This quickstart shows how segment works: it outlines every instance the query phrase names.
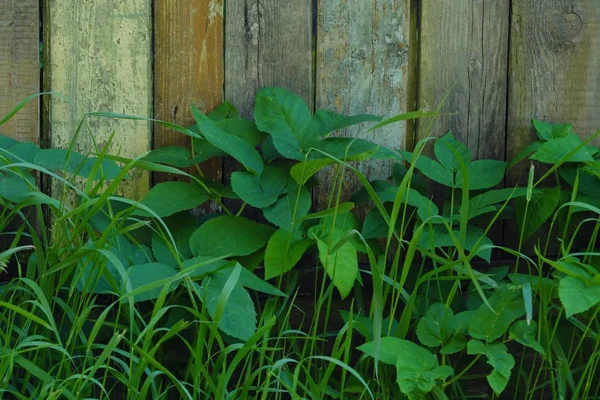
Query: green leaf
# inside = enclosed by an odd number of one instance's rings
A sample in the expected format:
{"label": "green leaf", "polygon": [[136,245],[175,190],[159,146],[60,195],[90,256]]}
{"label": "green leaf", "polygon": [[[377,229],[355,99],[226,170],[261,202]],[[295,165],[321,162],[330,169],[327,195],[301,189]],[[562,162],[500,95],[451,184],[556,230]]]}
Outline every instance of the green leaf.
{"label": "green leaf", "polygon": [[594,282],[586,283],[581,279],[570,276],[568,276],[561,279],[559,285],[559,297],[561,302],[565,308],[567,318],[571,317],[572,315],[584,312],[597,305],[600,301],[600,284]]}
{"label": "green leaf", "polygon": [[469,149],[463,144],[455,139],[450,130],[448,133],[437,140],[434,146],[434,152],[439,162],[446,168],[454,172],[458,171],[461,167],[461,163],[467,165],[471,160],[471,154]]}
{"label": "green leaf", "polygon": [[[170,266],[159,263],[145,263],[147,264],[134,265],[129,269],[128,274],[129,280],[133,291],[145,285],[151,284],[160,280],[174,277],[177,273],[176,269]],[[134,294],[133,301],[136,302],[157,299],[164,285],[159,286],[161,287],[154,288],[135,295]],[[170,283],[169,292],[174,290],[178,287],[178,282]]]}
{"label": "green leaf", "polygon": [[411,164],[414,164],[416,169],[417,169],[430,179],[449,187],[455,187],[452,172],[445,168],[440,163],[429,158],[423,155],[420,155],[413,161],[413,154],[405,151],[401,151],[402,156]]}
{"label": "green leaf", "polygon": [[311,197],[310,193],[304,186],[300,186],[293,180],[289,180],[286,190],[287,194],[275,203],[264,210],[264,215],[267,220],[278,227],[291,231],[295,231],[297,222],[307,215],[310,210],[311,204]]}
{"label": "green leaf", "polygon": [[520,290],[513,290],[506,286],[498,289],[488,300],[493,310],[490,309],[486,304],[482,304],[475,312],[471,318],[469,324],[469,333],[473,338],[484,340],[488,343],[501,337],[508,329],[513,322],[525,314],[525,310]]}
{"label": "green leaf", "polygon": [[448,366],[439,366],[438,360],[432,353],[412,342],[394,337],[382,337],[379,342],[379,350],[375,346],[377,342],[373,341],[364,344],[358,347],[359,350],[370,356],[378,359],[382,362],[387,364],[396,365],[397,375],[397,381],[402,392],[412,398],[420,398],[434,389],[438,381],[445,379],[453,374],[452,368]]}
{"label": "green leaf", "polygon": [[14,203],[18,203],[24,200],[37,190],[35,186],[35,179],[29,175],[19,175],[15,173],[8,173],[0,172],[0,197]]}
{"label": "green leaf", "polygon": [[254,117],[258,129],[271,135],[273,139],[273,143],[278,152],[286,158],[300,160],[304,160],[304,153],[316,145],[319,139],[319,124],[312,118],[309,108],[300,97],[282,88],[262,88],[257,93],[254,113]]}
{"label": "green leaf", "polygon": [[[555,164],[561,162],[593,162],[594,159],[586,147],[581,146],[581,141],[576,134],[569,134],[568,136],[549,140],[541,145],[541,146],[530,158],[544,163]],[[567,158],[568,154],[576,150],[579,146],[580,147],[573,155]]]}
{"label": "green leaf", "polygon": [[[276,287],[268,283],[254,274],[250,271],[242,267],[239,279],[238,284],[246,288],[256,291],[275,296],[287,297],[285,293],[284,293]],[[227,273],[231,273],[235,267],[232,267],[221,270],[224,274]]]}
{"label": "green leaf", "polygon": [[554,124],[548,123],[534,119],[532,119],[532,123],[537,134],[540,139],[548,141],[552,139],[557,138],[565,137],[572,133],[572,124]]}
{"label": "green leaf", "polygon": [[270,238],[266,248],[264,261],[265,265],[265,279],[270,279],[282,275],[294,267],[308,248],[313,242],[307,239],[303,239],[297,235],[293,235],[289,232],[283,229],[279,229]]}
{"label": "green leaf", "polygon": [[599,177],[593,175],[580,168],[573,168],[563,167],[559,169],[560,176],[573,188],[578,172],[579,176],[578,191],[583,194],[600,199],[600,181]]}
{"label": "green leaf", "polygon": [[17,145],[22,142],[19,141],[11,137],[3,135],[0,134],[0,149],[9,149],[14,146]]}
{"label": "green leaf", "polygon": [[326,154],[343,161],[362,161],[368,159],[401,159],[390,150],[377,144],[363,139],[355,138],[341,138],[335,137],[320,140],[313,151],[309,154],[309,159],[316,159],[329,158]]}
{"label": "green leaf", "polygon": [[[144,197],[140,203],[146,206],[155,212],[158,216],[163,217],[169,216],[184,210],[189,210],[198,206],[208,200],[209,196],[204,189],[197,185],[184,182],[173,181],[156,184]],[[136,210],[133,214],[146,216],[149,215],[146,211],[140,210]]]}
{"label": "green leaf", "polygon": [[531,321],[529,325],[526,320],[517,321],[510,327],[509,332],[511,339],[512,339],[523,345],[531,348],[538,352],[544,356],[546,354],[544,349],[536,339],[537,329],[537,325],[535,321]]}
{"label": "green leaf", "polygon": [[[477,190],[486,189],[495,186],[501,182],[504,177],[507,163],[502,161],[490,160],[480,160],[469,163],[466,168],[468,176],[469,190]],[[463,182],[462,171],[458,171],[456,178],[456,185],[459,189],[463,187]]]}
{"label": "green leaf", "polygon": [[323,168],[335,162],[329,158],[323,159],[310,160],[299,163],[293,166],[290,171],[290,175],[295,179],[298,184],[303,185],[314,175]]}
{"label": "green leaf", "polygon": [[511,169],[518,163],[532,154],[539,150],[544,142],[540,141],[534,141],[518,153],[511,161],[507,167],[507,171]]}
{"label": "green leaf", "polygon": [[185,168],[190,167],[203,161],[202,157],[198,156],[194,158],[192,155],[191,150],[187,148],[179,146],[167,146],[155,149],[149,152],[142,160],[154,163],[169,165],[181,168]]}
{"label": "green leaf", "polygon": [[515,212],[519,227],[524,241],[529,238],[554,214],[559,202],[561,194],[560,187],[556,187],[540,189],[537,193],[534,193],[527,209],[527,214],[525,214],[527,203],[525,198],[518,198],[515,203]]}
{"label": "green leaf", "polygon": [[[39,147],[32,143],[28,142],[17,142],[17,144],[11,146],[9,152],[13,155],[29,163],[34,163],[35,156],[42,151]],[[17,162],[16,158],[14,161]]]}
{"label": "green leaf", "polygon": [[421,343],[429,347],[437,347],[443,345],[448,341],[449,341],[454,332],[454,315],[451,309],[443,303],[435,303],[430,306],[427,311],[425,316],[420,320],[417,326],[417,337]]}
{"label": "green leaf", "polygon": [[253,145],[249,143],[245,140],[237,136],[228,133],[219,127],[216,123],[206,116],[202,114],[193,106],[194,119],[195,119],[202,136],[211,144],[233,157],[238,161],[249,171],[255,174],[260,174],[263,169],[263,162],[260,155]]}
{"label": "green leaf", "polygon": [[515,364],[514,358],[508,353],[505,345],[501,343],[497,343],[485,344],[478,340],[470,340],[467,345],[467,353],[471,355],[480,354],[485,355],[488,360],[487,363],[493,367],[493,371],[487,376],[488,383],[495,393],[499,395],[503,392],[507,385],[511,375],[511,371]]}
{"label": "green leaf", "polygon": [[[333,228],[333,232],[329,229],[323,229],[323,233],[320,238],[316,233],[319,227],[312,228],[310,236],[316,239],[319,253],[319,258],[328,275],[340,293],[342,299],[348,296],[353,287],[358,274],[358,265],[357,250],[350,242],[346,242],[340,246],[337,246],[337,242],[344,236],[344,232],[337,228]],[[336,251],[331,250],[337,247]]]}
{"label": "green leaf", "polygon": [[230,118],[232,119],[227,119],[217,122],[216,124],[220,129],[229,134],[239,137],[253,146],[256,146],[263,142],[267,136],[263,132],[259,131],[253,122],[240,118]]}
{"label": "green leaf", "polygon": [[358,124],[366,122],[378,122],[382,119],[380,116],[365,114],[348,116],[324,109],[320,109],[315,112],[314,119],[319,123],[320,129],[320,135],[324,136],[330,132],[339,130]]}
{"label": "green leaf", "polygon": [[[257,321],[255,308],[249,293],[238,282],[233,288],[226,302],[220,319],[218,327],[225,333],[230,336],[243,340],[248,340],[256,331]],[[214,274],[204,279],[201,286],[195,284],[198,290],[211,318],[215,319],[219,298],[231,273],[230,271],[219,271]]]}
{"label": "green leaf", "polygon": [[247,172],[234,172],[231,177],[231,184],[234,191],[242,200],[254,207],[260,208],[264,208],[269,206],[276,202],[280,194],[282,194],[288,182],[286,175],[283,171],[277,168],[266,166],[259,177]]}
{"label": "green leaf", "polygon": [[527,192],[527,188],[507,188],[505,189],[489,190],[470,199],[469,206],[469,218],[472,218],[477,215],[480,215],[482,211],[491,205],[494,205],[498,203],[502,203],[509,199],[526,196]]}
{"label": "green leaf", "polygon": [[[189,212],[185,211],[176,214],[162,220],[167,226],[174,240],[180,255],[180,260],[184,260],[189,259],[192,255],[189,245],[189,238],[199,226],[199,223]],[[174,266],[178,265],[177,261],[169,249],[166,242],[166,238],[161,237],[157,232],[153,232],[152,241],[152,251],[157,261],[166,265]]]}
{"label": "green leaf", "polygon": [[[425,229],[422,234],[419,242],[419,246],[426,249],[433,250],[433,248],[448,247],[455,247],[456,244],[445,226],[437,225],[433,231],[429,229]],[[492,241],[487,236],[483,236],[484,232],[477,226],[469,225],[466,232],[465,242],[460,244],[463,246],[463,250],[473,251],[476,243],[481,239],[478,246],[493,245]],[[491,258],[491,248],[487,248],[477,252],[477,256],[489,262]],[[454,229],[453,234],[455,238],[459,238],[459,231]]]}
{"label": "green leaf", "polygon": [[239,256],[248,255],[256,251],[266,245],[270,237],[273,233],[274,229],[268,226],[257,223],[242,217],[225,215],[213,218],[206,222],[196,230],[190,238],[190,248],[194,256]]}
{"label": "green leaf", "polygon": [[[387,237],[389,226],[380,212],[377,208],[373,208],[375,209],[370,210],[365,217],[362,228],[361,233],[364,239],[371,239],[382,238]],[[400,228],[402,222],[400,217],[396,222],[397,228]]]}
{"label": "green leaf", "polygon": [[239,112],[235,106],[228,101],[224,101],[212,111],[207,116],[216,122],[227,119],[232,118],[237,118],[240,116]]}
{"label": "green leaf", "polygon": [[446,344],[443,345],[440,350],[440,354],[455,354],[463,351],[466,346],[467,342],[465,335],[462,333],[455,333]]}

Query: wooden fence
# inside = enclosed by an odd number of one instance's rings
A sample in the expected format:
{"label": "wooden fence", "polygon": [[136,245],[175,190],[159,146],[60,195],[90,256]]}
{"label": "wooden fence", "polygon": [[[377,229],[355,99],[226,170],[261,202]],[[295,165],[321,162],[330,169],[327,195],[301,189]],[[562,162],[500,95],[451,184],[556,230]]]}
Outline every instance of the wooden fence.
{"label": "wooden fence", "polygon": [[[434,109],[449,92],[443,111],[452,113],[436,120],[433,133],[440,135],[450,128],[457,137],[467,142],[476,158],[510,159],[531,140],[530,118],[574,123],[576,131],[587,137],[600,125],[600,0],[155,0],[0,0],[0,116],[5,114],[27,95],[43,90],[62,93],[71,99],[75,107],[57,98],[32,103],[1,129],[2,134],[55,146],[67,145],[82,114],[92,111],[107,111],[148,116],[185,125],[192,123],[189,104],[194,103],[206,112],[226,98],[239,107],[245,117],[251,116],[254,93],[262,86],[283,86],[300,94],[312,108],[328,108],[346,113],[371,113],[389,115],[413,109]],[[101,145],[112,131],[117,133],[114,145],[127,155],[136,155],[155,147],[181,143],[186,138],[149,123],[103,119],[88,121],[97,141]],[[410,125],[393,125],[369,134],[358,128],[340,134],[363,135],[392,148],[409,147],[424,133]],[[149,176],[139,175],[130,186],[132,196],[140,196],[151,184]],[[379,164],[368,171],[371,177],[388,176],[389,165]],[[216,161],[209,170],[216,178],[229,167]],[[524,178],[524,170],[513,171],[510,182]],[[84,135],[78,148],[90,146],[91,140]]]}

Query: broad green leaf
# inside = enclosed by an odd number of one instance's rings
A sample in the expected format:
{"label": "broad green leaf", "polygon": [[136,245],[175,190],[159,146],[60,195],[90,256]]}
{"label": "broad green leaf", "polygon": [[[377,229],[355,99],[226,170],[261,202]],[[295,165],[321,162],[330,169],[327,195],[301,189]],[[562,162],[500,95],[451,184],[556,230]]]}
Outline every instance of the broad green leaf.
{"label": "broad green leaf", "polygon": [[[431,356],[436,357],[426,350],[411,342],[395,337],[388,336],[386,337],[381,337],[379,343],[380,345],[378,351],[376,348],[376,341],[370,341],[356,348],[372,358],[376,358],[381,362],[391,365],[396,365],[398,359],[403,357],[406,354],[407,350],[418,348],[429,354],[423,357],[431,363]],[[432,364],[437,365],[437,359]],[[421,353],[418,349],[416,353]]]}
{"label": "broad green leaf", "polygon": [[[593,162],[594,160],[587,148],[581,145],[581,141],[576,134],[570,134],[567,136],[549,140],[541,145],[541,147],[529,158],[545,163],[553,164],[566,161],[571,162]],[[566,156],[575,150],[575,153],[567,159]],[[580,148],[576,150],[579,146]]]}
{"label": "broad green leaf", "polygon": [[510,162],[507,167],[507,171],[513,168],[517,164],[524,159],[528,157],[532,154],[539,150],[544,142],[542,141],[534,141],[518,153]]}
{"label": "broad green leaf", "polygon": [[583,194],[600,199],[600,181],[599,177],[591,174],[582,169],[575,168],[561,167],[559,171],[560,176],[573,188],[578,172],[579,174],[578,191]]}
{"label": "broad green leaf", "polygon": [[322,159],[308,160],[297,164],[292,167],[290,171],[290,175],[295,179],[298,184],[303,185],[315,174],[323,168],[335,162],[331,159],[325,158],[327,159]]}
{"label": "broad green leaf", "polygon": [[451,309],[443,303],[435,303],[430,306],[427,311],[425,316],[418,322],[416,334],[421,343],[429,347],[437,347],[443,345],[449,341],[454,332],[454,315]]}
{"label": "broad green leaf", "polygon": [[247,142],[253,146],[256,146],[263,142],[267,136],[266,134],[258,130],[256,126],[253,122],[240,118],[232,118],[218,121],[216,125],[225,132],[240,138]]}
{"label": "broad green leaf", "polygon": [[266,162],[270,162],[283,157],[276,149],[273,143],[273,138],[269,135],[265,140],[260,147],[263,157]]}
{"label": "broad green leaf", "polygon": [[320,135],[324,136],[330,132],[339,130],[358,124],[366,122],[378,122],[382,119],[380,116],[365,114],[348,116],[324,109],[320,109],[315,112],[314,119],[319,123],[320,129]]}
{"label": "broad green leaf", "polygon": [[478,340],[472,340],[467,343],[467,353],[471,355],[480,354],[485,355],[487,359],[487,363],[493,367],[493,371],[487,376],[488,383],[495,393],[499,395],[503,392],[507,385],[511,375],[511,371],[515,364],[513,356],[508,353],[505,345],[501,343],[490,343],[486,344]]}
{"label": "broad green leaf", "polygon": [[[529,238],[553,215],[559,202],[561,194],[560,187],[556,187],[540,189],[537,193],[533,194],[525,216],[526,204],[526,199],[522,197],[517,199],[515,203],[515,209],[516,219],[524,241]],[[523,224],[524,219],[525,223]]]}
{"label": "broad green leaf", "polygon": [[572,315],[584,312],[590,309],[600,303],[600,283],[591,282],[587,284],[581,279],[570,276],[566,276],[560,280],[558,292],[560,300],[565,308],[567,318],[571,317]]}
{"label": "broad green leaf", "polygon": [[[177,273],[176,268],[159,263],[146,263],[148,264],[134,265],[128,270],[128,277],[131,284],[132,290],[135,290],[149,284],[165,279],[174,277]],[[164,285],[159,287],[148,290],[138,294],[134,295],[134,302],[156,299],[159,295]],[[178,287],[178,282],[170,283],[169,292],[174,290]]]}
{"label": "broad green leaf", "polygon": [[298,160],[304,159],[304,153],[316,145],[319,139],[319,124],[312,118],[309,108],[300,97],[282,88],[263,88],[258,91],[254,111],[254,118],[258,129],[271,135],[275,147],[280,154],[287,158]]}
{"label": "broad green leaf", "polygon": [[325,154],[332,156],[340,160],[351,161],[362,161],[368,159],[401,159],[390,150],[377,144],[363,139],[355,138],[341,138],[335,137],[320,140],[313,151],[309,154],[309,159],[314,159],[329,158]]}
{"label": "broad green leaf", "polygon": [[255,174],[260,174],[264,167],[262,159],[255,147],[242,138],[228,133],[219,127],[219,125],[193,107],[194,113],[194,119],[196,120],[198,128],[202,135],[208,142],[231,156],[241,163],[247,170]]}
{"label": "broad green leaf", "polygon": [[[256,291],[275,296],[287,297],[285,293],[284,293],[276,287],[268,283],[254,274],[250,271],[242,267],[239,279],[238,284],[246,288]],[[235,267],[231,267],[220,270],[224,274],[230,274]]]}
{"label": "broad green leaf", "polygon": [[[374,320],[365,316],[356,314],[350,315],[350,312],[341,310],[340,315],[342,319],[345,323],[349,322],[351,316],[353,323],[353,329],[357,331],[361,335],[368,341],[374,341]],[[381,324],[385,332],[389,327],[391,332],[395,332],[398,326],[398,322],[394,320],[390,320],[390,316],[386,318],[381,321]]]}
{"label": "broad green leaf", "polygon": [[512,323],[525,314],[525,310],[520,290],[514,290],[506,286],[498,289],[488,300],[493,309],[492,311],[486,304],[482,304],[475,312],[471,318],[469,324],[469,334],[475,339],[479,339],[484,340],[489,343],[505,334]]}
{"label": "broad green leaf", "polygon": [[19,175],[15,173],[8,173],[0,170],[0,197],[14,203],[18,203],[29,197],[33,192],[37,191],[35,184],[35,179],[29,175]]}
{"label": "broad green leaf", "polygon": [[[156,184],[144,197],[140,203],[146,206],[155,212],[159,217],[166,217],[185,210],[189,210],[198,206],[208,200],[209,196],[204,189],[197,185],[185,182],[173,181]],[[136,210],[134,215],[141,215],[146,216],[149,214],[142,210]]]}
{"label": "broad green leaf", "polygon": [[446,344],[443,345],[440,350],[440,354],[455,354],[463,351],[466,346],[467,342],[466,337],[463,333],[455,333]]}
{"label": "broad green leaf", "polygon": [[[221,316],[218,327],[226,334],[242,340],[248,340],[256,331],[257,320],[254,304],[247,290],[242,287],[238,282],[230,293]],[[207,309],[210,316],[214,319],[216,314],[218,300],[231,273],[230,271],[223,272],[219,271],[214,274],[204,279],[201,286],[195,284]]]}
{"label": "broad green leaf", "polygon": [[154,163],[169,165],[181,168],[187,168],[206,160],[201,156],[192,157],[192,153],[190,149],[179,146],[166,146],[155,149],[149,152],[142,160]]}
{"label": "broad green leaf", "polygon": [[232,118],[238,118],[240,115],[238,110],[233,104],[228,101],[224,101],[212,111],[207,116],[216,122]]}
{"label": "broad green leaf", "polygon": [[339,216],[344,215],[353,215],[348,213],[354,208],[354,203],[350,202],[344,202],[346,203],[341,203],[336,206],[335,205],[331,208],[321,211],[314,213],[309,214],[302,218],[302,220],[320,219],[322,218],[331,217],[335,215]]}
{"label": "broad green leaf", "polygon": [[[449,233],[445,226],[438,225],[433,229],[433,233],[430,229],[425,229],[420,238],[419,245],[421,248],[430,249],[444,247],[455,247],[456,244]],[[475,244],[479,241],[479,246],[492,245],[492,241],[487,236],[483,236],[484,232],[479,227],[470,225],[467,228],[465,242],[461,244],[466,251],[473,251]],[[477,252],[477,256],[489,262],[491,258],[491,249],[489,247]],[[453,234],[457,240],[459,236],[459,231],[454,229]]]}
{"label": "broad green leaf", "polygon": [[555,138],[559,138],[564,137],[572,133],[572,124],[553,124],[533,119],[532,123],[537,134],[540,139],[548,141]]}
{"label": "broad green leaf", "polygon": [[531,321],[529,325],[526,320],[517,321],[510,327],[509,332],[511,339],[512,339],[523,345],[531,348],[545,356],[545,351],[536,338],[537,332],[537,325],[535,321]]}
{"label": "broad green leaf", "polygon": [[488,207],[500,203],[504,203],[506,200],[525,196],[527,192],[527,188],[507,188],[505,189],[489,190],[470,199],[469,206],[469,218],[473,218],[474,216],[481,215],[484,210]]}
{"label": "broad green leaf", "polygon": [[[34,158],[35,160],[36,155],[42,151],[39,147],[32,143],[28,142],[19,142],[15,145],[10,147],[9,152],[13,155],[29,163],[34,163]],[[14,161],[17,162],[16,158]]]}
{"label": "broad green leaf", "polygon": [[[344,231],[334,227],[332,235],[330,229],[326,229],[320,237],[315,234],[311,236],[317,241],[317,246],[319,254],[319,258],[328,275],[340,293],[342,299],[348,296],[352,289],[358,274],[358,260],[356,248],[349,242],[344,243],[341,246],[336,246],[338,241],[344,236]],[[331,250],[338,247],[336,251]],[[311,231],[316,233],[316,230]]]}
{"label": "broad green leaf", "polygon": [[23,142],[21,142],[11,137],[4,135],[0,135],[0,149],[8,149]]}
{"label": "broad green leaf", "polygon": [[[171,216],[163,220],[167,226],[174,240],[182,260],[189,259],[192,255],[189,245],[189,238],[199,226],[199,222],[188,212],[184,211]],[[165,238],[161,237],[157,232],[153,232],[152,241],[152,247],[153,253],[157,261],[163,264],[173,266],[177,266],[177,261],[169,249]]]}
{"label": "broad green leaf", "polygon": [[234,191],[242,200],[254,207],[260,208],[264,208],[269,206],[276,202],[280,194],[282,194],[288,182],[288,180],[284,172],[277,168],[266,166],[259,177],[247,172],[234,172],[231,177],[231,184]]}
{"label": "broad green leaf", "polygon": [[[364,219],[362,228],[361,233],[364,239],[371,239],[382,238],[387,237],[389,226],[380,212],[376,207],[368,212]],[[400,217],[396,222],[396,228],[400,230],[402,222]]]}
{"label": "broad green leaf", "polygon": [[287,194],[275,203],[264,210],[264,215],[267,220],[278,227],[294,232],[297,227],[297,222],[307,215],[310,210],[312,200],[310,193],[304,186],[300,186],[293,180],[289,180],[286,190]]}
{"label": "broad green leaf", "polygon": [[[214,146],[206,140],[202,139],[194,139],[193,141],[194,161],[201,163],[210,159],[218,157],[222,157],[227,156],[227,153]],[[198,134],[200,134],[196,125],[190,129],[194,129],[198,130]]]}
{"label": "broad green leaf", "polygon": [[206,222],[197,229],[190,238],[190,248],[194,256],[239,256],[248,255],[256,251],[266,245],[270,237],[273,233],[274,229],[268,226],[260,224],[242,217],[225,215],[213,218]]}
{"label": "broad green leaf", "polygon": [[[502,161],[490,160],[478,160],[468,164],[466,168],[468,176],[469,190],[478,190],[490,188],[500,183],[504,177],[504,175],[507,163]],[[456,185],[459,189],[463,187],[463,180],[462,171],[458,171],[456,177]]]}
{"label": "broad green leaf", "polygon": [[429,158],[423,155],[420,155],[413,161],[413,154],[409,152],[403,151],[401,153],[409,163],[414,164],[416,169],[423,173],[427,177],[437,182],[449,187],[455,187],[452,172],[445,168],[440,163]]}
{"label": "broad green leaf", "polygon": [[471,160],[471,154],[469,149],[463,144],[454,138],[451,131],[437,140],[434,145],[434,153],[439,162],[446,168],[454,172],[458,171],[461,167],[461,163],[467,165]]}
{"label": "broad green leaf", "polygon": [[283,229],[279,229],[271,236],[267,245],[264,258],[265,274],[265,279],[270,279],[282,275],[294,267],[298,262],[304,253],[313,242],[294,235]]}
{"label": "broad green leaf", "polygon": [[[66,149],[56,148],[52,148],[38,151],[34,158],[34,163],[41,167],[45,168],[52,171],[62,171],[73,174],[77,174],[85,178],[89,178],[93,166],[98,160],[94,157],[87,158],[82,154],[74,151],[70,152]],[[115,163],[107,159],[102,161],[102,170],[104,179],[112,179],[117,175],[120,170]],[[96,175],[93,179],[98,179],[101,177]]]}
{"label": "broad green leaf", "polygon": [[[418,192],[423,195],[427,194],[427,185],[422,175],[412,173],[410,183],[410,187],[414,189]],[[401,163],[396,161],[393,166],[392,175],[393,179],[396,184],[400,184],[408,172],[408,168]]]}

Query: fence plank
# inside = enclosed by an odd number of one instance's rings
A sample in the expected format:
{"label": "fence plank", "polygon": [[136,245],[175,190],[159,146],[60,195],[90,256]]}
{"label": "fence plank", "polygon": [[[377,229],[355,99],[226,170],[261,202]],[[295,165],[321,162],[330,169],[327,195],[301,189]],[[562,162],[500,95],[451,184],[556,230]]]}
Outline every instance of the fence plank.
{"label": "fence plank", "polygon": [[[0,118],[5,115],[27,96],[40,91],[39,34],[39,5],[37,0],[0,0]],[[22,141],[39,142],[39,101],[33,101],[24,108],[12,119],[0,127],[2,134],[10,136]]]}
{"label": "fence plank", "polygon": [[[317,37],[316,98],[317,107],[330,109],[339,113],[350,114],[368,113],[389,116],[407,111],[413,107],[413,98],[410,69],[411,53],[411,23],[415,22],[411,15],[411,0],[377,0],[370,2],[359,0],[323,0],[318,3]],[[394,149],[405,148],[407,137],[406,123],[397,123],[373,132],[367,132],[368,124],[343,130],[338,135],[364,138]],[[358,167],[371,179],[387,179],[392,171],[390,162],[379,163],[367,162]],[[333,178],[333,170],[325,170],[321,175],[321,186],[315,190],[315,201],[320,204],[326,203],[331,192],[330,183]],[[360,187],[358,181],[349,176],[343,190],[345,197]]]}
{"label": "fence plank", "polygon": [[[237,107],[244,118],[252,118],[255,95],[259,88],[277,86],[285,87],[301,96],[312,109],[313,105],[313,66],[312,17],[311,0],[280,1],[276,0],[231,0],[226,3],[225,30],[225,98]],[[224,178],[227,183],[230,174],[238,168],[235,163],[226,163],[224,167]],[[247,217],[258,217],[253,212],[245,212]]]}
{"label": "fence plank", "polygon": [[[44,84],[47,89],[64,94],[72,100],[73,108],[63,101],[54,99],[51,103],[48,118],[51,145],[59,147],[68,147],[80,119],[86,112],[105,111],[150,117],[152,106],[152,77],[151,68],[152,54],[151,5],[150,0],[125,0],[117,2],[109,0],[84,1],[70,0],[45,0],[45,61],[47,70],[44,75]],[[76,148],[82,151],[93,149],[92,135],[100,147],[104,146],[110,134],[116,132],[110,152],[130,156],[137,156],[150,148],[150,123],[94,118],[88,120],[90,129],[83,132]],[[135,171],[124,189],[125,194],[134,198],[139,197],[149,188],[148,174]]]}
{"label": "fence plank", "polygon": [[[600,125],[600,17],[600,3],[596,1],[580,1],[550,0],[542,2],[531,0],[524,0],[513,3],[511,41],[507,155],[510,160],[536,138],[531,126],[531,118],[555,122],[573,122],[575,131],[583,137],[589,137]],[[527,163],[522,163],[511,170],[508,180],[511,185],[516,183],[527,184]]]}
{"label": "fence plank", "polygon": [[312,0],[289,1],[283,2],[276,0],[245,0],[241,1],[228,1],[226,9],[225,98],[238,107],[244,117],[252,117],[255,92],[262,87],[280,86],[299,94],[312,108],[313,104],[312,8]]}
{"label": "fence plank", "polygon": [[[187,126],[194,122],[190,107],[193,102],[202,112],[210,111],[223,100],[223,0],[213,0],[200,2],[193,0],[155,0],[154,21],[154,33],[155,87],[154,96],[155,118]],[[156,124],[154,128],[154,148],[172,145],[189,146],[190,138]],[[222,163],[222,159],[212,159],[201,166],[205,177],[220,180]],[[154,183],[175,179],[179,177],[165,174],[155,174]]]}
{"label": "fence plank", "polygon": [[[479,0],[427,0],[422,2],[420,31],[421,49],[419,60],[419,108],[435,110],[449,91],[449,95],[441,110],[453,114],[439,117],[433,126],[433,134],[438,137],[450,129],[459,140],[467,143],[475,158],[484,158],[504,159],[507,82],[507,65],[510,0],[491,1]],[[429,135],[422,123],[417,136],[421,138]]]}

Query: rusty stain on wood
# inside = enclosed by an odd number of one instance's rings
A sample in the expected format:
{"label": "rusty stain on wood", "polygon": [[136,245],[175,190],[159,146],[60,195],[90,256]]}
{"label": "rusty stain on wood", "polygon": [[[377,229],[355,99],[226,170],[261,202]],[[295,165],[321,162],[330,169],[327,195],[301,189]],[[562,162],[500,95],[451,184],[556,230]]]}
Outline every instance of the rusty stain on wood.
{"label": "rusty stain on wood", "polygon": [[[82,117],[89,112],[102,111],[150,117],[152,113],[152,52],[151,7],[150,0],[125,0],[117,2],[109,0],[83,1],[71,0],[46,0],[45,5],[45,89],[60,93],[70,98],[72,105],[56,98],[50,102],[48,120],[50,143],[53,147],[68,147]],[[115,132],[114,140],[109,152],[129,157],[137,156],[149,150],[151,139],[149,123],[105,118],[90,118],[76,145],[76,150],[86,153],[94,150],[94,141],[101,147],[106,143],[111,133]],[[123,193],[132,198],[140,198],[149,188],[149,178],[147,173],[135,171],[124,186]]]}
{"label": "rusty stain on wood", "polygon": [[[316,106],[347,114],[358,114],[367,113],[390,116],[407,111],[413,107],[409,75],[412,52],[411,43],[411,0],[376,0],[371,2],[336,0],[323,0],[318,3],[317,25],[316,80]],[[367,133],[368,124],[343,130],[339,135],[364,138],[394,149],[405,149],[407,135],[405,123],[398,123]],[[391,162],[368,162],[358,167],[371,179],[387,179],[391,174]],[[321,174],[322,187],[315,189],[315,201],[320,204],[327,204],[333,172],[329,170]],[[352,174],[347,173],[344,192],[345,197],[355,191],[360,185]]]}
{"label": "rusty stain on wood", "polygon": [[[202,112],[208,112],[222,102],[224,69],[223,60],[223,0],[198,1],[192,0],[155,0],[154,21],[155,32],[154,61],[155,95],[154,102],[156,119],[177,123],[188,127],[194,123],[190,107],[193,102]],[[190,146],[189,138],[155,123],[154,130],[154,148],[170,145]],[[221,180],[222,160],[219,158],[207,161],[200,167],[207,178]],[[154,183],[176,179],[181,177],[155,173]]]}
{"label": "rusty stain on wood", "polygon": [[[39,5],[37,0],[1,0],[0,6],[0,119],[9,112],[26,97],[40,91],[39,33]],[[39,100],[34,100],[9,121],[0,127],[1,133],[23,141],[39,143]]]}

